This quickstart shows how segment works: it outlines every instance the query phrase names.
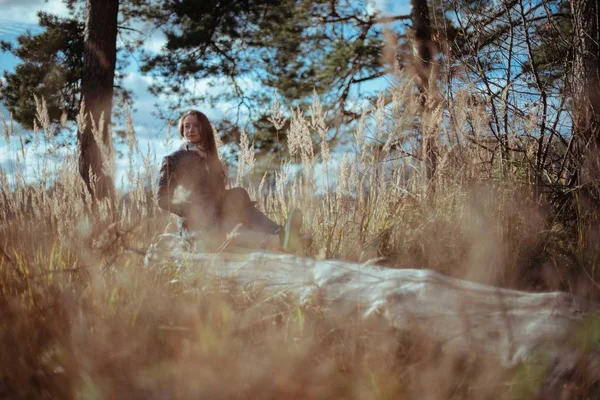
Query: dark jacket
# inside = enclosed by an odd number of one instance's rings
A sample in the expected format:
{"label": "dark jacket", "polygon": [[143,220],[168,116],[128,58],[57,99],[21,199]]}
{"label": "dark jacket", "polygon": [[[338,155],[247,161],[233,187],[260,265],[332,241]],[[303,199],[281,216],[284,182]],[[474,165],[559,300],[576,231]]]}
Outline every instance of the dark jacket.
{"label": "dark jacket", "polygon": [[160,207],[179,216],[179,226],[180,232],[188,231],[209,230],[219,225],[220,202],[224,189],[224,184],[222,175],[211,170],[207,161],[194,151],[180,149],[163,158],[160,174],[157,198]]}

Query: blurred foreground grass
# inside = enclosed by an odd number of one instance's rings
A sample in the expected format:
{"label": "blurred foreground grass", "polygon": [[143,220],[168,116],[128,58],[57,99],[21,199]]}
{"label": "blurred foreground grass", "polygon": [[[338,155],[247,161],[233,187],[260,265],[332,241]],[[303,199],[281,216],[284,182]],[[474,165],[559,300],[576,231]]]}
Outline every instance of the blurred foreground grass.
{"label": "blurred foreground grass", "polygon": [[[174,220],[155,206],[158,161],[149,152],[140,155],[134,132],[128,132],[130,156],[143,159],[143,168],[137,170],[131,165],[127,195],[121,190],[119,204],[101,203],[95,218],[87,211],[90,200],[76,171],[77,149],[65,149],[61,163],[33,157],[42,142],[48,155],[58,148],[48,127],[41,126],[30,148],[15,149],[23,163],[38,164],[39,176],[35,182],[27,181],[20,162],[12,174],[0,170],[0,346],[0,396],[6,398],[277,398],[452,399],[545,398],[551,380],[543,363],[524,364],[512,371],[503,370],[475,354],[444,354],[421,333],[384,331],[359,320],[326,319],[318,305],[304,306],[283,291],[275,295],[198,274],[183,280],[175,265],[155,270],[143,267],[143,252],[161,232],[174,230]],[[502,168],[477,139],[486,140],[484,109],[458,109],[447,140],[439,143],[439,165],[434,182],[425,184],[420,164],[402,154],[419,151],[419,142],[407,136],[401,149],[391,145],[413,120],[417,110],[403,88],[397,88],[394,103],[365,113],[344,156],[331,155],[325,138],[324,116],[294,113],[288,134],[289,161],[256,176],[261,165],[252,151],[240,151],[236,184],[246,186],[262,210],[281,223],[292,206],[304,209],[306,228],[316,236],[311,256],[362,262],[370,260],[395,268],[430,268],[460,278],[501,286],[533,290],[563,290],[595,300],[599,294],[597,218],[576,195],[556,212],[549,197],[540,196],[524,156],[530,143],[514,140],[520,148]],[[561,398],[596,398],[598,382],[585,374],[574,377],[555,394]],[[583,330],[581,343],[590,354],[597,349],[598,325],[594,320]],[[428,126],[441,126],[442,113],[432,113]],[[6,138],[18,135],[5,123]],[[248,138],[243,135],[241,149],[248,148]],[[312,111],[320,109],[316,98]]]}

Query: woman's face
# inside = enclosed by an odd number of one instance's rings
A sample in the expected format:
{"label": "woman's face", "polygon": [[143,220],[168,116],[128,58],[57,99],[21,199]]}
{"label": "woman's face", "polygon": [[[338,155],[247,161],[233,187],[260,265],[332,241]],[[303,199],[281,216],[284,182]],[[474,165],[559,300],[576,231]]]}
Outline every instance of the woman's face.
{"label": "woman's face", "polygon": [[183,132],[184,136],[190,143],[195,144],[200,144],[202,140],[202,129],[199,120],[196,115],[191,114],[184,117],[183,124]]}

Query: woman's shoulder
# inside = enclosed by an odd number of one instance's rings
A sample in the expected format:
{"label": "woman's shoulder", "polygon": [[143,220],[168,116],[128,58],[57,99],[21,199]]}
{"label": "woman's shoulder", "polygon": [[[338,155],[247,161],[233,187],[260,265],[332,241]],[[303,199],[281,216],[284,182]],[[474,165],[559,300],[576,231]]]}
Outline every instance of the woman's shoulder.
{"label": "woman's shoulder", "polygon": [[169,158],[180,156],[184,154],[189,152],[187,149],[180,147],[178,148],[164,156],[164,158],[166,158],[171,157]]}
{"label": "woman's shoulder", "polygon": [[163,157],[161,169],[167,169],[185,174],[192,171],[203,172],[207,167],[205,160],[202,160],[195,152],[180,148]]}
{"label": "woman's shoulder", "polygon": [[191,156],[191,152],[184,149],[179,148],[163,157],[163,163],[166,162],[175,162],[185,158],[187,158]]}

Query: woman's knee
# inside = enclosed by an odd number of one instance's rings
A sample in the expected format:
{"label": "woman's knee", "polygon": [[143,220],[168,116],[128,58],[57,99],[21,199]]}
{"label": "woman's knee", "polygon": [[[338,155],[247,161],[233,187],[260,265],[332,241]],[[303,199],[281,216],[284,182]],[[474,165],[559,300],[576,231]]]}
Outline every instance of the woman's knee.
{"label": "woman's knee", "polygon": [[222,217],[225,221],[229,221],[246,224],[247,222],[247,211],[253,204],[250,199],[248,192],[242,188],[235,188],[226,191],[224,198],[222,211],[223,211]]}
{"label": "woman's knee", "polygon": [[225,194],[225,202],[236,206],[251,205],[252,203],[249,195],[245,188],[237,187],[232,189],[227,190]]}

